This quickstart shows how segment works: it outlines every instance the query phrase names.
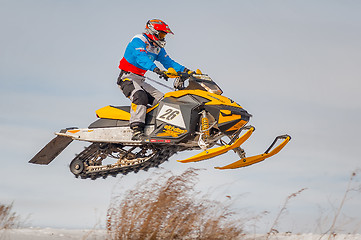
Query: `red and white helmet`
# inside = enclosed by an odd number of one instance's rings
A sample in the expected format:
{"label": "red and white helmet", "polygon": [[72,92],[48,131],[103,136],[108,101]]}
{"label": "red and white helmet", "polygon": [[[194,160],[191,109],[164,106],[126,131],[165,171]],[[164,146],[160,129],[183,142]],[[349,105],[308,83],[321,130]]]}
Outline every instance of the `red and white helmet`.
{"label": "red and white helmet", "polygon": [[166,45],[165,36],[169,33],[174,34],[170,29],[168,25],[163,21],[158,19],[152,19],[147,22],[145,30],[145,35],[152,41],[162,48]]}

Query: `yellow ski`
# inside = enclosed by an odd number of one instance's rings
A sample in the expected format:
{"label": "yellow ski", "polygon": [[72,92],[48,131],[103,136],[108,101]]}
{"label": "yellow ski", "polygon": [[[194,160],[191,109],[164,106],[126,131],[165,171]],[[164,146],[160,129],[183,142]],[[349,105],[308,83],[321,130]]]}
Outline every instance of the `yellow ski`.
{"label": "yellow ski", "polygon": [[[228,165],[221,167],[215,167],[215,169],[232,169],[244,167],[260,162],[276,154],[290,141],[291,137],[288,135],[277,136],[276,138],[269,148],[268,148],[264,154],[243,158],[242,159]],[[283,142],[276,147],[271,151],[269,150],[271,150],[278,139],[284,139]]]}
{"label": "yellow ski", "polygon": [[236,140],[235,140],[233,144],[227,145],[222,146],[204,151],[196,155],[186,159],[182,160],[176,160],[179,162],[186,163],[191,162],[195,162],[208,159],[225,153],[233,149],[238,147],[246,141],[252,134],[255,129],[252,125],[249,130],[244,134]]}

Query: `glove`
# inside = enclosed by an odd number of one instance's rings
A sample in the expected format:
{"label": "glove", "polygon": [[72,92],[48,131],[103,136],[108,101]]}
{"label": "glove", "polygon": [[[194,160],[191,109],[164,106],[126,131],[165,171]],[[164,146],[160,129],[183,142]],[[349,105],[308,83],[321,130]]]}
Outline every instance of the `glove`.
{"label": "glove", "polygon": [[194,73],[195,73],[195,72],[187,68],[184,68],[183,72],[189,74],[190,75]]}
{"label": "glove", "polygon": [[168,77],[166,73],[164,73],[166,72],[161,70],[157,67],[152,71],[158,74],[159,76],[159,78],[163,78],[167,81],[168,81]]}

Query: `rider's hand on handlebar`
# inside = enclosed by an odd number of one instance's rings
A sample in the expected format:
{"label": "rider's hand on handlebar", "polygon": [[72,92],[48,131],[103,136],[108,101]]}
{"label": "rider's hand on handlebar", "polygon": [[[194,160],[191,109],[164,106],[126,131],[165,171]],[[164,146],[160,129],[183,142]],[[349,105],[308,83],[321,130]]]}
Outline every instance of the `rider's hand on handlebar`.
{"label": "rider's hand on handlebar", "polygon": [[167,81],[168,81],[168,77],[166,73],[166,71],[163,71],[161,70],[157,67],[152,71],[158,74],[159,76],[159,78],[163,78]]}
{"label": "rider's hand on handlebar", "polygon": [[189,74],[190,75],[194,73],[195,73],[195,72],[187,68],[184,68],[183,72]]}

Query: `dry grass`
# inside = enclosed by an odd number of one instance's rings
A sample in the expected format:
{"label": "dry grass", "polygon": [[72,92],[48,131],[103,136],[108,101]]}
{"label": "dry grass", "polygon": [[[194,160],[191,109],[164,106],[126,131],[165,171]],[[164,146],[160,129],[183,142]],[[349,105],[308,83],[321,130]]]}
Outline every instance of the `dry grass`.
{"label": "dry grass", "polygon": [[178,176],[171,175],[169,178],[169,173],[158,175],[158,177],[149,179],[137,185],[134,189],[127,192],[123,197],[119,196],[113,197],[107,215],[107,219],[108,239],[116,240],[121,239],[227,239],[240,239],[243,233],[242,222],[240,219],[236,219],[234,211],[230,210],[231,207],[216,201],[207,200],[207,198],[194,190],[197,180],[197,170],[193,169],[189,169]]}
{"label": "dry grass", "polygon": [[[330,225],[326,231],[322,233],[319,239],[321,239],[326,236],[328,240],[332,239],[336,236],[338,231],[337,228],[337,224],[340,220],[343,208],[347,201],[348,200],[354,196],[350,196],[352,193],[359,194],[361,193],[361,184],[357,181],[356,177],[360,174],[361,170],[357,169],[351,173],[346,189],[342,198],[337,208],[334,208],[334,215],[330,224]],[[321,217],[319,221],[321,221]]]}
{"label": "dry grass", "polygon": [[0,230],[3,229],[10,229],[19,227],[20,223],[20,217],[12,210],[13,206],[13,204],[6,205],[4,204],[0,204]]}
{"label": "dry grass", "polygon": [[[246,217],[240,218],[240,212],[231,210],[233,201],[226,195],[228,204],[210,200],[208,196],[194,190],[198,179],[197,169],[190,169],[177,176],[167,173],[161,174],[141,182],[131,190],[122,195],[118,195],[112,198],[111,204],[107,214],[108,239],[114,240],[123,239],[246,239],[250,239],[251,235],[245,235],[244,228],[254,221],[254,230],[260,223],[261,218],[269,213],[268,210],[255,217]],[[331,222],[325,226],[330,226],[320,235],[320,239],[331,239],[336,236],[343,208],[346,203],[352,196],[361,193],[361,184],[355,180],[360,171],[354,171],[351,175],[343,197],[340,202],[338,207],[334,209],[334,215]],[[254,235],[254,239],[273,239],[280,236],[277,229],[282,222],[282,217],[286,213],[290,201],[304,192],[307,188],[303,188],[287,196],[267,233]]]}
{"label": "dry grass", "polygon": [[278,232],[278,231],[276,228],[276,227],[279,223],[279,221],[281,217],[287,209],[288,202],[293,198],[297,197],[300,194],[305,190],[307,189],[305,188],[303,188],[298,191],[289,195],[286,199],[280,210],[277,215],[270,229],[267,233],[266,235],[266,239],[269,239],[271,235],[279,233]]}

